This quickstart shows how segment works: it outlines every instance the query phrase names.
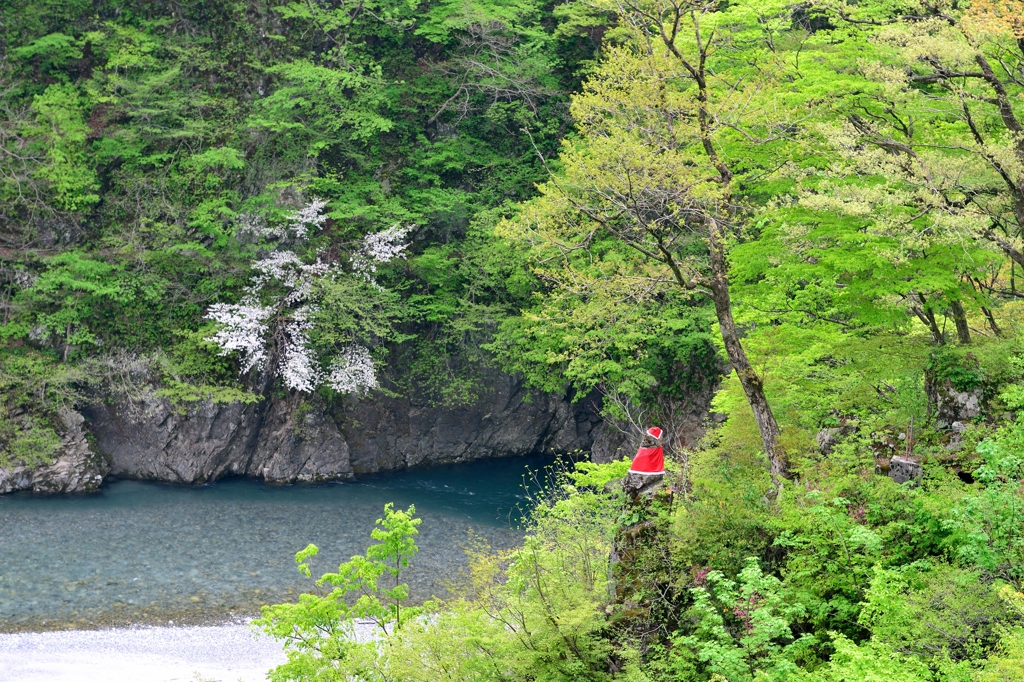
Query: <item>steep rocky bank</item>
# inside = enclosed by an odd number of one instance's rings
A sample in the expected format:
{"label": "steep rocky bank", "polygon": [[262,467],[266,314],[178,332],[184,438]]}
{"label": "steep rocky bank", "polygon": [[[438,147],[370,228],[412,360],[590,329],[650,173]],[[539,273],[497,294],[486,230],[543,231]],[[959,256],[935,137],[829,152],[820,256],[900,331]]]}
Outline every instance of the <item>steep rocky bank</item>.
{"label": "steep rocky bank", "polygon": [[254,404],[205,404],[184,414],[175,414],[168,403],[160,400],[144,406],[142,419],[129,417],[118,405],[96,403],[83,410],[100,452],[109,458],[112,476],[191,483],[210,481],[226,475],[254,476],[275,482],[351,479],[356,475],[431,464],[459,462],[488,457],[591,448],[601,431],[597,404],[591,398],[572,403],[569,396],[528,392],[517,379],[501,374],[492,383],[492,388],[470,407],[442,408],[419,405],[407,398],[392,398],[380,395],[359,399],[348,398],[328,407],[314,399],[300,400],[297,395],[266,399]]}
{"label": "steep rocky bank", "polygon": [[228,475],[252,476],[279,483],[353,478],[362,474],[485,458],[547,452],[592,451],[598,460],[610,460],[623,445],[623,436],[599,418],[600,401],[592,396],[573,402],[569,393],[558,395],[528,391],[519,380],[507,375],[495,375],[487,392],[472,406],[456,408],[431,407],[408,398],[376,395],[360,399],[348,398],[331,405],[295,395],[266,398],[256,403],[202,404],[181,414],[166,401],[152,396],[133,406],[101,399],[66,417],[64,447],[54,464],[33,470],[0,470],[0,492],[29,489],[39,492],[79,492],[97,489],[105,476],[187,483],[209,482]]}
{"label": "steep rocky bank", "polygon": [[110,469],[107,459],[96,450],[86,430],[83,416],[76,412],[68,411],[60,414],[62,436],[60,448],[54,461],[46,466],[31,468],[18,466],[8,469],[0,468],[0,494],[21,490],[31,490],[41,493],[91,492],[98,489]]}

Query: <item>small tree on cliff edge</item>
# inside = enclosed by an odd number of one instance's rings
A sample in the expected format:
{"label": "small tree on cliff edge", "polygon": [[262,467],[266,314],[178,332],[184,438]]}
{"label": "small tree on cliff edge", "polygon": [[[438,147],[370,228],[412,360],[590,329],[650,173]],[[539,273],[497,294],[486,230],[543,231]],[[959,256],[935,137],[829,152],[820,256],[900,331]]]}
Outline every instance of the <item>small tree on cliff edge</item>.
{"label": "small tree on cliff edge", "polygon": [[[501,228],[502,233],[527,242],[545,254],[538,259],[540,271],[558,288],[572,288],[587,296],[650,298],[669,285],[712,300],[726,352],[752,408],[776,488],[788,471],[778,424],[764,392],[762,380],[747,358],[733,314],[728,282],[727,249],[751,216],[739,197],[742,185],[778,166],[775,143],[787,129],[777,111],[786,99],[778,85],[800,36],[781,38],[792,31],[791,9],[771,2],[740,2],[720,11],[717,2],[677,0],[610,0],[601,7],[616,12],[620,21],[602,61],[571,106],[581,137],[563,147],[562,168],[542,189],[542,197]],[[610,241],[642,254],[643,259],[609,258]],[[599,276],[593,276],[594,257],[603,259],[607,269]]]}

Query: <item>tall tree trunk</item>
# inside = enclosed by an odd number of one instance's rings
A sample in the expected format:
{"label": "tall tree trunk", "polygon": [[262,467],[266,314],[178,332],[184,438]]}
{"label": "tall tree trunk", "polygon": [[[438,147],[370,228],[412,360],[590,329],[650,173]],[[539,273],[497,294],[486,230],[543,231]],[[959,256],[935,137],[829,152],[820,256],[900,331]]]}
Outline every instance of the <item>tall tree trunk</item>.
{"label": "tall tree trunk", "polygon": [[[981,306],[981,309],[986,318],[991,329],[996,337],[1001,337],[1002,333],[1000,328],[997,323],[991,310],[985,306]],[[980,279],[968,276],[967,280],[978,294],[984,295],[984,286]],[[1015,264],[1011,261],[1011,285],[1012,287],[1013,277],[1012,273]]]}
{"label": "tall tree trunk", "polygon": [[1002,333],[1001,329],[998,325],[991,310],[986,307],[982,307],[982,310],[986,318],[991,329],[996,337],[1001,337]]}
{"label": "tall tree trunk", "polygon": [[963,345],[970,345],[971,339],[966,312],[959,300],[954,300],[950,302],[950,308],[957,332],[959,342]]}
{"label": "tall tree trunk", "polygon": [[919,293],[910,293],[919,300],[921,305],[911,302],[911,309],[925,325],[929,328],[934,340],[937,345],[944,345],[945,339],[937,324],[934,314],[929,305],[925,297]]}
{"label": "tall tree trunk", "polygon": [[730,361],[742,386],[760,432],[764,450],[770,460],[770,472],[775,489],[779,489],[788,472],[788,464],[783,447],[779,442],[780,429],[765,395],[761,379],[750,363],[741,344],[737,327],[733,317],[727,277],[727,261],[725,251],[725,240],[721,228],[713,218],[709,218],[709,236],[711,275],[709,283],[722,338]]}

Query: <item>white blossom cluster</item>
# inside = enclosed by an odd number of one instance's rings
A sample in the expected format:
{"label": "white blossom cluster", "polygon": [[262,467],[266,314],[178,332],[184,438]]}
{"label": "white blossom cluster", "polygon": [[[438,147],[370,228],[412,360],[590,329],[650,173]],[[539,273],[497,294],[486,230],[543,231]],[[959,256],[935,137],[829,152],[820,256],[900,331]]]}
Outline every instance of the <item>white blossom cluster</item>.
{"label": "white blossom cluster", "polygon": [[290,389],[311,393],[322,381],[322,372],[309,347],[308,333],[312,326],[310,317],[316,310],[310,306],[302,306],[294,312],[292,319],[285,326],[287,341],[284,351],[284,361],[280,369],[282,379]]}
{"label": "white blossom cluster", "polygon": [[222,327],[207,339],[220,347],[220,355],[226,355],[237,350],[241,357],[243,375],[255,367],[262,371],[265,367],[267,356],[265,345],[265,339],[268,328],[267,321],[273,313],[273,309],[262,307],[251,300],[238,304],[226,304],[220,303],[212,305],[207,312],[206,318],[219,323]]}
{"label": "white blossom cluster", "polygon": [[372,357],[368,349],[359,345],[352,345],[339,354],[333,363],[325,383],[334,390],[343,393],[364,392],[377,386],[375,370]]}
{"label": "white blossom cluster", "polygon": [[293,280],[297,272],[304,264],[294,252],[285,250],[286,251],[276,251],[271,253],[252,264],[253,268],[261,273],[253,281],[249,288],[261,289],[268,282],[273,279],[279,280],[288,286]]}
{"label": "white blossom cluster", "polygon": [[249,234],[259,238],[268,239],[285,239],[291,231],[297,240],[304,240],[310,232],[319,228],[328,218],[322,213],[328,202],[321,199],[314,199],[297,211],[287,216],[288,222],[280,225],[268,225],[265,219],[258,214],[244,213],[238,216],[238,229],[240,233]]}
{"label": "white blossom cluster", "polygon": [[[330,267],[322,263],[305,264],[292,251],[273,252],[252,265],[257,271],[247,290],[247,297],[240,304],[217,304],[211,307],[206,317],[224,326],[208,339],[217,344],[223,355],[238,350],[243,358],[243,375],[256,366],[262,372],[265,368],[267,355],[266,344],[268,326],[264,321],[276,310],[282,309],[287,311],[284,333],[283,359],[278,369],[285,384],[292,390],[311,392],[322,382],[322,372],[309,347],[308,332],[313,328],[312,318],[317,311],[316,306],[305,302],[312,291],[315,278],[329,272]],[[263,289],[272,279],[282,284],[291,291],[275,300],[270,307],[263,308],[256,304]]]}
{"label": "white blossom cluster", "polygon": [[327,220],[327,216],[322,213],[328,202],[320,199],[313,199],[303,208],[289,216],[289,227],[295,234],[296,238],[301,239],[305,238],[310,230],[318,229]]}
{"label": "white blossom cluster", "polygon": [[276,280],[290,290],[283,301],[290,305],[300,303],[310,296],[315,279],[331,272],[331,266],[320,261],[307,265],[292,251],[276,251],[253,263],[253,268],[259,272],[252,280],[246,290],[249,296],[257,296],[270,281]]}
{"label": "white blossom cluster", "polygon": [[242,213],[237,216],[238,233],[252,235],[261,238],[273,238],[277,239],[284,236],[280,228],[268,226],[263,216],[253,213]]}
{"label": "white blossom cluster", "polygon": [[[318,260],[311,264],[305,263],[295,252],[279,248],[252,263],[255,273],[248,286],[243,301],[237,304],[214,304],[205,317],[220,324],[220,329],[207,339],[219,346],[222,356],[237,351],[241,357],[243,375],[254,368],[265,371],[269,354],[270,320],[278,313],[282,344],[279,366],[274,368],[289,389],[310,393],[323,383],[341,393],[364,392],[377,386],[375,369],[370,350],[360,345],[350,345],[337,355],[326,372],[310,347],[309,336],[318,307],[312,297],[317,279],[339,274],[333,267]],[[385,263],[403,255],[408,246],[405,237],[412,228],[396,225],[381,232],[366,236],[352,259],[353,270],[372,282],[377,263]],[[316,199],[288,217],[288,224],[271,228],[258,216],[246,214],[239,217],[240,230],[261,238],[286,239],[290,230],[298,240],[304,240],[328,218],[322,213],[328,202]],[[267,286],[273,281],[288,290],[264,306],[258,302],[267,298]]]}
{"label": "white blossom cluster", "polygon": [[369,280],[376,271],[376,263],[386,263],[404,254],[409,245],[405,238],[411,230],[412,226],[402,227],[396,224],[381,232],[365,235],[362,246],[352,257],[352,264],[353,270],[361,274]]}

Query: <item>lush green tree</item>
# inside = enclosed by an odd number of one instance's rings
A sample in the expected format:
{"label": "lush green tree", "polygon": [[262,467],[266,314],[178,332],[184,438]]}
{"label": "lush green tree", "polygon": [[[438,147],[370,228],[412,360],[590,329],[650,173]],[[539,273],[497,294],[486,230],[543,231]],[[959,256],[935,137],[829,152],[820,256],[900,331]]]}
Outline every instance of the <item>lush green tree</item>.
{"label": "lush green tree", "polygon": [[[892,203],[914,208],[913,219],[926,218],[925,224],[936,236],[987,240],[1019,264],[1024,264],[1018,242],[1024,222],[1021,164],[1024,157],[1019,89],[1024,60],[1024,49],[1011,30],[979,20],[987,7],[983,2],[973,13],[947,4],[892,6],[871,3],[857,8],[840,3],[822,3],[819,8],[834,20],[838,33],[850,47],[863,46],[858,70],[870,88],[849,94],[845,118],[831,130],[838,147],[857,169],[887,178]],[[885,211],[888,232],[910,227],[901,211]]]}
{"label": "lush green tree", "polygon": [[559,286],[595,289],[592,276],[573,283],[577,251],[585,263],[595,244],[611,237],[646,259],[611,276],[605,289],[620,289],[607,298],[649,295],[660,287],[675,286],[683,292],[706,295],[712,302],[724,347],[755,417],[776,484],[788,471],[778,425],[764,392],[763,382],[746,355],[734,317],[728,278],[728,249],[752,217],[744,204],[743,188],[776,162],[772,151],[788,119],[768,105],[781,92],[776,85],[792,68],[801,36],[790,36],[789,8],[782,5],[656,2],[609,4],[619,17],[618,46],[610,48],[573,103],[572,112],[580,131],[580,141],[566,145],[560,157],[562,170],[542,188],[543,199],[507,225],[504,233],[548,247],[544,257]]}
{"label": "lush green tree", "polygon": [[[938,345],[947,339],[943,314],[953,321],[960,343],[971,343],[970,312],[982,313],[990,334],[1002,333],[991,309],[1008,287],[1005,256],[1016,259],[1018,172],[1016,81],[1024,57],[1010,32],[981,27],[970,14],[945,6],[821,3],[814,6],[816,29],[807,40],[807,51],[833,75],[827,97],[809,81],[800,89],[821,99],[824,107],[804,125],[812,156],[786,171],[794,186],[778,185],[772,202],[777,208],[757,245],[737,250],[738,274],[760,290],[748,289],[764,318],[827,323],[861,331],[886,325],[906,328],[907,318],[919,320]],[[990,64],[1001,63],[997,77]]]}
{"label": "lush green tree", "polygon": [[[297,679],[338,680],[348,679],[348,674],[373,674],[373,638],[357,632],[354,623],[356,619],[373,622],[385,637],[398,630],[419,612],[417,608],[402,607],[409,597],[408,585],[400,582],[403,571],[419,550],[414,539],[422,520],[414,517],[415,507],[396,511],[389,502],[370,536],[376,543],[368,547],[364,556],[356,556],[340,565],[336,572],[323,574],[315,583],[317,591],[300,595],[298,602],[266,606],[254,624],[272,636],[284,640],[288,662],[274,669],[269,676],[273,680],[293,680]],[[319,549],[311,544],[294,556],[299,570],[306,578],[312,575],[307,561],[318,554]],[[369,660],[361,649],[371,650]],[[345,670],[353,662],[355,670]],[[360,670],[363,665],[369,666],[369,671]]]}

